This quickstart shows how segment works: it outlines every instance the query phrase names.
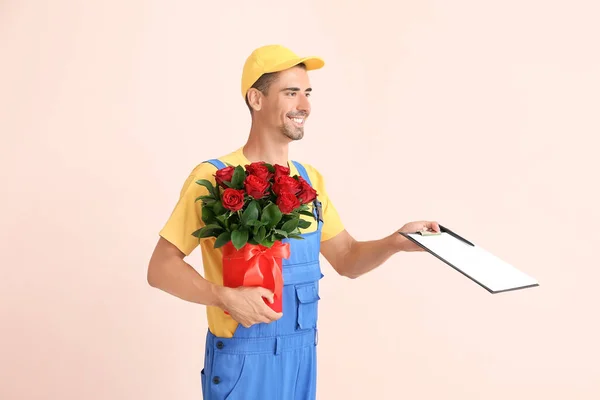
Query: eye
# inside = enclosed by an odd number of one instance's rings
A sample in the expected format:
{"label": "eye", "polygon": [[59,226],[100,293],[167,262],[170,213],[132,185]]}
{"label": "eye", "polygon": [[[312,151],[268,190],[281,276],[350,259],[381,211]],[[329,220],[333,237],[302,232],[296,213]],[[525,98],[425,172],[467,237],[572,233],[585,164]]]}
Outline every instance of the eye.
{"label": "eye", "polygon": [[289,96],[295,96],[296,94],[296,92],[291,92],[293,91],[289,92],[286,94]]}

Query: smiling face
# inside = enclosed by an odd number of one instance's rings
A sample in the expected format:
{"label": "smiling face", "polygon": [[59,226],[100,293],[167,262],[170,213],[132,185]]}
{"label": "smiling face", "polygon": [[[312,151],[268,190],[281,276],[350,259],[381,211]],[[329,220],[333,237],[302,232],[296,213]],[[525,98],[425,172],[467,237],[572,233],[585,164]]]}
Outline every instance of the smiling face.
{"label": "smiling face", "polygon": [[310,83],[307,72],[304,68],[297,66],[278,73],[276,78],[269,86],[265,94],[257,92],[252,96],[254,104],[258,104],[258,108],[254,110],[254,117],[261,122],[259,123],[269,130],[276,130],[291,140],[300,140],[304,135],[304,128],[305,122],[310,113],[310,108],[309,97],[311,93]]}

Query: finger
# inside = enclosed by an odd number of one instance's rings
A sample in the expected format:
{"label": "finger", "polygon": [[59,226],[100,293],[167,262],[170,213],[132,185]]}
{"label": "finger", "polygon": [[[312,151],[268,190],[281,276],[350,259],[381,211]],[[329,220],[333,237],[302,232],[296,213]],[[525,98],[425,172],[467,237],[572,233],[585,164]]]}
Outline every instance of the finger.
{"label": "finger", "polygon": [[279,320],[281,317],[282,319],[283,313],[281,312],[277,313],[276,312],[272,320],[275,321],[275,320]]}
{"label": "finger", "polygon": [[265,288],[259,287],[258,290],[260,295],[268,300],[272,305],[274,302],[274,293],[271,291]]}
{"label": "finger", "polygon": [[278,319],[278,315],[281,314],[276,312],[271,308],[268,306],[263,302],[262,306],[261,315],[264,316],[270,320],[273,320]]}
{"label": "finger", "polygon": [[280,319],[283,315],[283,313],[282,312],[278,312],[280,313],[274,311],[270,308],[265,305],[266,309],[263,315],[271,321],[274,321]]}
{"label": "finger", "polygon": [[440,232],[441,230],[438,223],[436,221],[432,221],[431,224],[432,229],[437,232]]}
{"label": "finger", "polygon": [[422,221],[423,227],[422,226],[422,231],[427,232],[435,231],[434,224],[434,222],[430,221]]}

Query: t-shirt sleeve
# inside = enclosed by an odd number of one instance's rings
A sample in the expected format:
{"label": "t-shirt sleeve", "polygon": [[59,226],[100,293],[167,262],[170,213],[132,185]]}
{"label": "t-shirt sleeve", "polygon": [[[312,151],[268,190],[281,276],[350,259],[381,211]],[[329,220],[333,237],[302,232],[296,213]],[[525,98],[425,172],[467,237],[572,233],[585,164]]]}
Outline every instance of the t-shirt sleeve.
{"label": "t-shirt sleeve", "polygon": [[209,194],[207,188],[195,182],[200,179],[206,179],[215,184],[213,173],[217,170],[213,165],[204,163],[199,165],[193,170],[185,181],[181,190],[179,198],[169,218],[158,234],[174,245],[186,255],[189,255],[199,244],[199,239],[191,234],[205,225],[201,218],[202,212],[201,200],[196,201],[197,197]]}
{"label": "t-shirt sleeve", "polygon": [[317,169],[310,165],[307,165],[307,173],[309,173],[314,188],[318,194],[318,199],[322,202],[323,218],[323,223],[321,237],[321,242],[332,238],[344,230],[345,229],[339,214],[327,192],[324,177]]}

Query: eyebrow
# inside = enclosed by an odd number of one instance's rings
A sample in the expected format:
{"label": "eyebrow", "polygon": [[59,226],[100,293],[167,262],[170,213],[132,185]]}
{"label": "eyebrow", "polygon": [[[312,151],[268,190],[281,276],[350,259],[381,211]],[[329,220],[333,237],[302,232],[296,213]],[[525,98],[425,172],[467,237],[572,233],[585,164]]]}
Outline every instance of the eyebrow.
{"label": "eyebrow", "polygon": [[[292,91],[296,92],[301,91],[301,89],[296,87],[287,87],[289,88],[285,88],[281,89],[281,92],[286,91]],[[308,88],[304,91],[309,92],[313,91],[312,90],[312,88]]]}

